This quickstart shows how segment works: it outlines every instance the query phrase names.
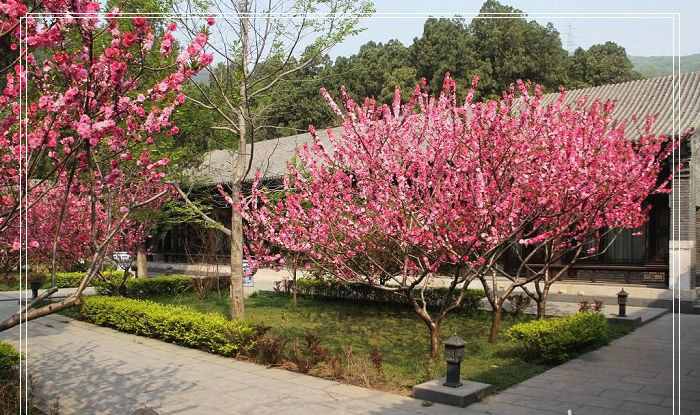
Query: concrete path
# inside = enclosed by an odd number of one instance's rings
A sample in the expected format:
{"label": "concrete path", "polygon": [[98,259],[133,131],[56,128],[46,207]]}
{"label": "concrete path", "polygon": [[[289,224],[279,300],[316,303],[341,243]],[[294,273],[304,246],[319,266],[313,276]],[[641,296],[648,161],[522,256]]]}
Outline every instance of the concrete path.
{"label": "concrete path", "polygon": [[[559,366],[489,398],[485,402],[473,405],[468,409],[492,414],[515,415],[543,415],[566,414],[570,408],[573,415],[672,415],[672,350],[673,314],[667,314],[605,347]],[[681,314],[681,364],[680,391],[681,401],[680,414],[700,415],[700,315]]]}
{"label": "concrete path", "polygon": [[[277,369],[268,369],[263,366],[234,360],[150,339],[133,336],[108,329],[54,315],[29,323],[30,340],[28,357],[38,394],[45,403],[60,395],[61,415],[111,414],[129,415],[136,409],[147,406],[154,408],[161,415],[188,414],[318,414],[437,414],[463,413],[439,404],[425,409],[418,400],[347,385]],[[17,333],[14,329],[9,336],[14,339]]]}
{"label": "concrete path", "polygon": [[[0,291],[0,301],[11,301],[9,302],[16,301],[20,299],[20,295],[25,299],[31,300],[31,290],[25,290],[23,291],[15,290],[13,291]],[[75,292],[77,288],[60,288],[57,292],[52,295],[51,298],[65,297]],[[87,287],[83,292],[84,295],[93,295],[96,293],[94,287]],[[42,289],[38,292],[41,294],[46,290]]]}
{"label": "concrete path", "polygon": [[[672,316],[667,314],[608,346],[558,367],[465,409],[436,405],[424,407],[416,400],[229,359],[56,316],[47,317],[29,323],[30,342],[28,358],[34,370],[34,381],[38,394],[46,401],[60,395],[61,414],[109,414],[128,415],[138,408],[150,405],[161,414],[317,414],[386,415],[422,414],[505,415],[542,415],[565,414],[571,409],[573,415],[671,414],[671,350]],[[682,414],[700,415],[700,316],[681,314],[683,366],[681,384]],[[19,332],[14,328],[0,337],[15,341]]]}

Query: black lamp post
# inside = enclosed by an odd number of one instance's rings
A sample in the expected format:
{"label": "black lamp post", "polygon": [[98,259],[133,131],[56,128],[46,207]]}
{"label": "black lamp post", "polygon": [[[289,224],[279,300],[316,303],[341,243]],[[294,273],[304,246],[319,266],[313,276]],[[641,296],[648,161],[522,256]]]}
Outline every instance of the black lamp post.
{"label": "black lamp post", "polygon": [[623,288],[617,295],[619,310],[618,316],[623,317],[627,316],[626,315],[626,306],[627,302],[628,294]]}
{"label": "black lamp post", "polygon": [[117,264],[121,268],[126,271],[131,267],[133,260],[132,255],[125,251],[117,251],[113,253],[112,258]]}
{"label": "black lamp post", "polygon": [[465,343],[463,339],[458,336],[454,335],[447,339],[444,343],[445,348],[444,352],[447,368],[446,379],[443,385],[449,387],[454,387],[454,388],[462,386],[460,371],[461,363],[464,357],[464,353]]}
{"label": "black lamp post", "polygon": [[43,281],[39,279],[34,279],[29,282],[29,283],[32,293],[32,299],[37,299],[39,290],[43,284]]}

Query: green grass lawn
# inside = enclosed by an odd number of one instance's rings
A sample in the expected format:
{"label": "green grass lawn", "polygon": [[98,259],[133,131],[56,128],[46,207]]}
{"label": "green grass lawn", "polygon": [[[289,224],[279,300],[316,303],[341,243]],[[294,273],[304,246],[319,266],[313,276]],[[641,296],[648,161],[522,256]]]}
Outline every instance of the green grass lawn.
{"label": "green grass lawn", "polygon": [[[287,336],[291,338],[302,338],[307,333],[313,333],[320,337],[321,345],[336,353],[345,353],[350,345],[354,356],[363,356],[368,360],[372,350],[378,350],[382,356],[383,385],[371,386],[407,393],[413,385],[444,374],[444,361],[431,365],[428,353],[429,342],[426,328],[411,309],[369,304],[355,304],[348,302],[334,302],[300,298],[298,306],[294,307],[289,298],[271,294],[259,294],[246,300],[246,320],[272,327],[271,334]],[[443,339],[455,333],[467,341],[465,360],[462,365],[463,378],[492,384],[501,389],[520,382],[547,369],[549,366],[526,362],[517,357],[512,352],[514,345],[502,337],[494,344],[488,343],[487,338],[490,325],[489,313],[479,312],[471,314],[451,314],[442,328]],[[189,306],[200,311],[227,314],[229,299],[215,294],[202,301],[192,295],[152,298],[156,302]],[[502,332],[514,323],[528,317],[504,316]]]}

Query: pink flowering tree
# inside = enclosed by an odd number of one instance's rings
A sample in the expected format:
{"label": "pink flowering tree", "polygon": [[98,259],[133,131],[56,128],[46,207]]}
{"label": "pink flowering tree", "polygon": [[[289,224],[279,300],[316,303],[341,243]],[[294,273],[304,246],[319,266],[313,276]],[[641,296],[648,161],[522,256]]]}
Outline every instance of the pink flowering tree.
{"label": "pink flowering tree", "polygon": [[[547,296],[552,285],[578,260],[601,254],[621,229],[636,229],[647,221],[649,208],[645,204],[651,194],[668,191],[668,178],[661,175],[665,161],[673,149],[669,137],[651,134],[652,120],[647,120],[641,136],[631,136],[624,123],[613,122],[614,103],[593,101],[589,106],[584,98],[570,106],[566,105],[564,90],[551,105],[543,106],[541,90],[536,86],[534,96],[529,96],[527,84],[518,81],[519,97],[517,111],[499,111],[499,117],[484,117],[477,114],[472,121],[472,131],[485,130],[496,147],[508,146],[518,152],[519,163],[518,203],[527,206],[527,214],[510,218],[511,226],[518,229],[505,243],[485,257],[487,272],[478,274],[494,314],[490,338],[494,342],[500,325],[502,306],[518,288],[537,302],[538,317],[544,317]],[[608,244],[600,251],[594,248],[605,234]],[[506,98],[497,104],[502,108],[512,108],[512,103]],[[497,289],[497,278],[506,279],[505,289]],[[493,187],[487,192],[510,197]],[[509,254],[513,263],[506,267],[504,259]]]}
{"label": "pink flowering tree", "polygon": [[[307,255],[313,266],[343,281],[362,283],[404,296],[427,327],[430,338],[430,351],[433,358],[439,355],[441,324],[450,312],[461,305],[468,285],[485,266],[484,257],[517,232],[507,218],[527,213],[527,207],[514,202],[519,175],[517,164],[497,163],[493,156],[505,148],[493,147],[486,134],[472,134],[470,123],[474,115],[473,90],[469,92],[466,103],[457,104],[454,80],[447,76],[442,94],[433,98],[417,87],[409,101],[403,104],[398,89],[392,106],[380,105],[369,99],[359,106],[343,93],[343,110],[323,91],[333,110],[343,117],[343,132],[338,138],[329,132],[330,146],[326,147],[317,140],[299,151],[299,162],[290,165],[283,186],[284,197],[272,199],[266,190],[256,185],[244,208],[246,222],[250,228],[251,248],[257,259],[276,260],[275,253],[279,248]],[[426,299],[426,292],[438,283],[447,287],[436,310]],[[500,188],[513,198],[487,192],[489,188]],[[484,106],[483,117],[497,114]]]}
{"label": "pink flowering tree", "polygon": [[[98,273],[108,252],[116,246],[138,241],[144,230],[134,223],[134,212],[152,205],[171,192],[163,182],[168,159],[152,159],[150,150],[153,145],[176,131],[171,121],[172,112],[186,99],[180,91],[182,84],[211,62],[212,56],[203,50],[208,37],[202,32],[165,68],[148,67],[147,57],[157,41],[164,56],[172,52],[172,32],[177,29],[173,23],[164,31],[165,42],[156,40],[152,24],[144,18],[133,18],[128,28],[119,24],[119,11],[101,14],[98,2],[56,2],[42,3],[42,10],[55,13],[61,17],[28,17],[25,29],[20,30],[16,9],[9,3],[0,3],[0,18],[3,40],[22,52],[6,74],[0,102],[0,207],[0,251],[9,256],[19,249],[25,249],[29,258],[46,256],[46,238],[52,237],[51,250],[52,273],[60,256],[88,258],[88,270],[76,292],[59,302],[36,308],[30,305],[22,318],[33,319],[79,302],[82,291]],[[29,225],[28,246],[21,246],[18,229],[22,215],[33,220]],[[20,316],[14,315],[0,324],[0,328],[6,329],[18,323]],[[146,85],[144,79],[155,73],[161,78]],[[37,223],[34,218],[52,215]],[[75,235],[75,241],[62,240]],[[50,289],[40,299],[52,294]]]}
{"label": "pink flowering tree", "polygon": [[[660,164],[667,155],[666,138],[647,134],[634,144],[627,140],[622,126],[613,127],[609,117],[610,105],[595,104],[590,108],[564,106],[564,94],[553,105],[543,106],[539,87],[531,98],[525,83],[506,91],[500,100],[473,102],[475,79],[464,103],[457,103],[454,82],[447,76],[441,96],[429,97],[417,88],[410,100],[402,105],[399,90],[391,107],[367,100],[360,107],[343,93],[343,110],[323,91],[330,105],[344,120],[340,138],[329,133],[330,147],[317,141],[300,149],[298,163],[290,164],[283,186],[284,198],[274,197],[257,183],[242,209],[249,228],[250,248],[258,259],[275,262],[281,249],[306,255],[314,266],[343,281],[358,282],[405,296],[429,329],[432,356],[438,356],[440,326],[450,311],[458,307],[471,280],[481,279],[494,312],[493,333],[497,333],[503,303],[513,290],[537,279],[520,272],[505,292],[496,291],[485,275],[507,272],[498,264],[516,246],[538,247],[544,243],[561,252],[579,249],[588,238],[608,228],[635,227],[645,218],[644,198],[660,188],[657,182]],[[448,286],[437,310],[428,307],[425,290],[436,285]]]}

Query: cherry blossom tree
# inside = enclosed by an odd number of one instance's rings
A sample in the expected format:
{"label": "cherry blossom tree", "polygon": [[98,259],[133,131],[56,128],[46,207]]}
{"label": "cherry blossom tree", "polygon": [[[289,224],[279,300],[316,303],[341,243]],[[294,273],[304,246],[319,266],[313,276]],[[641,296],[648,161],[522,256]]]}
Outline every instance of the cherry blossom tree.
{"label": "cherry blossom tree", "polygon": [[[499,329],[503,305],[518,288],[536,301],[539,317],[544,317],[547,296],[551,287],[575,262],[604,252],[620,229],[636,229],[647,221],[648,209],[645,203],[653,193],[667,192],[670,175],[662,176],[663,164],[675,147],[667,136],[651,134],[653,119],[646,120],[641,134],[632,134],[624,122],[614,122],[614,102],[589,102],[584,97],[571,106],[565,104],[566,94],[563,90],[551,105],[543,106],[541,91],[537,86],[533,97],[528,94],[528,84],[517,82],[521,100],[517,115],[501,117],[486,125],[490,137],[508,137],[514,134],[521,136],[526,146],[521,149],[528,159],[520,165],[522,203],[529,206],[528,214],[512,218],[512,225],[520,230],[485,257],[488,273],[480,273],[479,276],[494,314],[489,340],[495,341]],[[597,251],[598,241],[605,235],[609,236],[603,251]],[[506,287],[498,291],[497,277],[506,279]],[[505,266],[505,255],[511,255],[511,267]]]}
{"label": "cherry blossom tree", "polygon": [[[298,163],[290,165],[283,185],[284,197],[273,200],[265,189],[256,185],[243,208],[244,217],[251,228],[251,249],[257,259],[276,260],[269,246],[279,247],[306,255],[315,267],[345,281],[362,283],[406,297],[429,330],[432,357],[438,357],[440,345],[440,327],[449,312],[460,306],[469,283],[485,265],[483,257],[515,232],[507,219],[527,209],[516,202],[517,195],[507,199],[486,191],[490,186],[516,192],[519,175],[517,164],[500,163],[496,169],[495,159],[478,156],[499,150],[485,141],[483,135],[471,133],[470,124],[477,113],[482,117],[491,116],[494,108],[471,102],[474,90],[469,91],[466,104],[457,105],[454,81],[448,75],[442,95],[431,98],[418,86],[409,101],[402,105],[400,90],[396,91],[392,106],[380,105],[369,99],[359,106],[342,90],[343,110],[323,91],[331,107],[344,119],[342,136],[336,137],[329,130],[330,147],[324,147],[318,140],[300,150]],[[437,311],[429,307],[425,292],[440,281],[448,286]],[[482,163],[492,161],[494,167],[486,175]]]}
{"label": "cherry blossom tree", "polygon": [[[519,274],[505,293],[495,291],[484,276],[499,269],[496,265],[513,246],[537,247],[544,242],[562,251],[578,248],[593,234],[606,228],[635,227],[645,218],[644,198],[659,188],[657,181],[660,163],[669,151],[663,147],[669,139],[646,134],[636,142],[629,141],[622,125],[614,126],[609,115],[611,104],[594,103],[590,108],[565,106],[563,93],[553,105],[543,105],[539,86],[530,98],[528,85],[520,82],[504,93],[500,100],[472,102],[478,79],[474,80],[463,105],[456,102],[455,83],[448,75],[440,97],[429,97],[417,87],[408,103],[402,104],[398,90],[391,107],[367,99],[360,107],[343,92],[343,110],[323,91],[332,109],[345,119],[340,138],[329,132],[330,147],[317,141],[300,149],[298,163],[290,163],[283,185],[284,198],[275,198],[257,182],[242,208],[249,231],[250,249],[257,258],[269,262],[279,260],[279,249],[305,254],[315,266],[342,280],[362,283],[405,296],[429,329],[433,358],[439,353],[439,328],[449,312],[459,306],[470,281],[480,278],[494,311],[493,333],[497,333],[503,303],[514,287],[523,287],[532,277]],[[439,284],[448,286],[438,310],[430,310],[424,290]]]}
{"label": "cherry blossom tree", "polygon": [[[171,191],[163,181],[168,159],[153,159],[149,150],[156,142],[176,132],[171,120],[172,112],[186,99],[180,91],[182,84],[211,62],[213,56],[203,51],[208,37],[203,31],[167,67],[150,68],[147,59],[156,41],[152,24],[146,18],[134,17],[129,26],[120,26],[118,9],[102,15],[99,3],[54,1],[41,4],[42,10],[53,14],[30,16],[20,23],[21,11],[28,12],[11,0],[0,5],[0,25],[4,40],[20,53],[8,72],[0,101],[0,240],[0,249],[5,253],[25,249],[31,258],[33,249],[45,247],[47,235],[38,233],[45,229],[53,239],[51,251],[53,273],[60,249],[89,258],[87,272],[75,293],[60,301],[36,308],[28,306],[21,318],[33,319],[79,302],[83,290],[100,271],[106,255],[115,245],[138,239],[143,230],[134,221],[134,212],[151,205]],[[22,246],[18,231],[21,217],[35,219],[52,214],[41,223],[26,224],[34,233],[27,235],[28,246]],[[0,323],[1,330],[11,327],[20,321],[19,313]],[[173,52],[167,41],[159,41],[161,55],[166,56]],[[169,24],[162,38],[172,38],[177,25]],[[161,77],[151,85],[143,81],[154,72]],[[76,235],[75,241],[60,241],[64,237]],[[38,300],[44,299],[56,290],[48,290]]]}

